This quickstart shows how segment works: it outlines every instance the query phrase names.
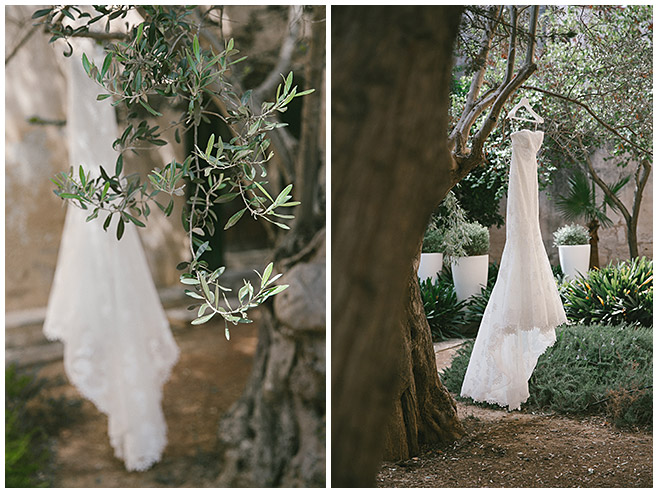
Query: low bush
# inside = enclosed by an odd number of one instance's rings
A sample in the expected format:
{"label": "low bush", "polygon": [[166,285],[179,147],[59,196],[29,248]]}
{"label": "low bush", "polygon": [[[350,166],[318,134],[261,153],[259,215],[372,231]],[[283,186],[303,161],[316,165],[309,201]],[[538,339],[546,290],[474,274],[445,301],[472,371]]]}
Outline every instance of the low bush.
{"label": "low bush", "polygon": [[31,423],[30,414],[27,403],[36,397],[44,385],[31,376],[18,374],[14,366],[9,366],[5,372],[5,487],[31,487],[48,486],[43,476],[43,470],[50,459],[50,452],[45,445],[46,435],[42,428]]}
{"label": "low bush", "polygon": [[457,299],[450,266],[444,267],[437,281],[433,282],[429,279],[420,282],[421,294],[426,316],[431,329],[434,343],[451,338],[471,338],[476,336],[487,304],[497,277],[499,266],[493,262],[489,267],[487,286],[480,293],[460,302]]}
{"label": "low bush", "polygon": [[30,374],[18,372],[14,365],[5,369],[5,487],[47,487],[51,485],[52,467],[54,458],[49,446],[50,437],[56,435],[61,428],[71,423],[77,416],[81,401],[75,400],[44,398],[43,391],[49,382],[44,379],[38,379]]}
{"label": "low bush", "polygon": [[558,247],[561,246],[584,245],[589,244],[590,239],[590,235],[588,231],[583,225],[571,224],[562,227],[553,233],[554,241],[554,246]]}
{"label": "low bush", "polygon": [[653,288],[652,261],[643,256],[627,262],[622,262],[616,265],[611,264],[603,268],[591,270],[585,278],[580,277],[562,285],[561,293],[565,310],[569,319],[574,322],[584,324],[600,324],[617,325],[622,323],[652,327],[653,321]]}
{"label": "low bush", "polygon": [[487,285],[481,289],[480,293],[474,295],[467,300],[467,304],[465,308],[465,316],[466,324],[469,328],[469,337],[474,337],[476,336],[492,291],[496,281],[499,269],[499,265],[496,262],[489,264],[488,271]]}
{"label": "low bush", "polygon": [[[595,325],[576,325],[558,327],[556,343],[539,358],[537,366],[529,382],[530,399],[521,407],[526,410],[541,410],[573,415],[601,414],[620,427],[652,428],[652,330],[643,327]],[[441,379],[451,392],[459,394],[473,346],[470,342],[459,350],[450,367],[442,372]]]}
{"label": "low bush", "polygon": [[443,236],[441,232],[436,229],[430,230],[428,229],[424,235],[422,246],[422,253],[437,253],[442,252],[443,248]]}

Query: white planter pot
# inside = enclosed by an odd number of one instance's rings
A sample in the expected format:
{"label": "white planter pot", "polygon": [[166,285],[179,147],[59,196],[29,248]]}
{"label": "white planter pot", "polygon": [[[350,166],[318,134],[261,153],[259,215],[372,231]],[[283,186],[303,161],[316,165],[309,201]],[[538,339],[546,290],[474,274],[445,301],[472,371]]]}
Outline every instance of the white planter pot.
{"label": "white planter pot", "polygon": [[452,260],[452,273],[457,297],[459,301],[467,299],[471,296],[480,293],[481,288],[486,286],[488,277],[488,264],[489,254],[466,257],[459,257]]}
{"label": "white planter pot", "polygon": [[422,282],[427,278],[431,278],[434,283],[438,278],[438,274],[441,272],[443,264],[443,253],[422,253],[418,271],[418,276]]}
{"label": "white planter pot", "polygon": [[561,267],[566,279],[575,279],[579,274],[584,276],[587,274],[589,267],[591,245],[587,244],[585,245],[563,245],[558,247],[559,251],[559,258]]}

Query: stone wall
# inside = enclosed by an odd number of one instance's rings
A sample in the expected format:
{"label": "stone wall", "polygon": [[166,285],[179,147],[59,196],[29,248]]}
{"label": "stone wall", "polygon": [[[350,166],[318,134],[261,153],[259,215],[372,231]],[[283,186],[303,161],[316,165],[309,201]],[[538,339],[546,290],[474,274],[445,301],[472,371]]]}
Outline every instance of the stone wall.
{"label": "stone wall", "polygon": [[[66,128],[60,125],[31,125],[27,120],[35,115],[43,119],[62,122],[66,120],[66,80],[61,66],[57,60],[61,55],[54,46],[48,46],[48,38],[37,32],[6,66],[5,77],[5,299],[7,310],[45,306],[55,267],[55,263],[65,212],[62,202],[52,193],[53,185],[48,178],[57,172],[64,169],[67,161]],[[31,23],[29,19],[33,8],[28,6],[6,6],[5,10],[6,18],[5,34],[7,55],[27,32]]]}

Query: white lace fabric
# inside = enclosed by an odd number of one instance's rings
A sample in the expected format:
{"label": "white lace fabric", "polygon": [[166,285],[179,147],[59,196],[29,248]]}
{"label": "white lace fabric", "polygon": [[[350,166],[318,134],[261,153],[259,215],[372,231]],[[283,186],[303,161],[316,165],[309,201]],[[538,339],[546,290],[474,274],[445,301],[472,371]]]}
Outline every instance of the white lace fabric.
{"label": "white lace fabric", "polygon": [[510,410],[518,409],[529,398],[528,383],[540,355],[555,342],[555,328],[567,320],[541,236],[538,207],[537,154],[543,140],[543,132],[522,130],[511,135],[512,149],[506,221],[506,242],[502,256],[497,280],[484,313],[461,390],[461,396],[506,407]]}
{"label": "white lace fabric", "polygon": [[[90,212],[68,205],[56,269],[43,330],[48,339],[60,339],[64,344],[64,367],[69,380],[108,417],[108,432],[116,457],[123,460],[127,470],[145,470],[160,459],[166,443],[166,423],[161,407],[162,389],[178,356],[178,350],[152,279],[136,229],[132,224],[127,224],[122,240],[115,240],[116,217],[106,233],[102,227],[104,216],[86,223],[85,218]],[[91,81],[81,67],[80,56],[83,51],[89,56],[95,52],[96,65],[102,64],[102,52],[86,41],[76,43],[69,79],[68,110],[69,159],[75,170],[81,164],[98,177],[100,164],[112,174],[117,156],[111,145],[118,134],[114,111],[109,101],[97,102],[96,97],[102,90]]]}

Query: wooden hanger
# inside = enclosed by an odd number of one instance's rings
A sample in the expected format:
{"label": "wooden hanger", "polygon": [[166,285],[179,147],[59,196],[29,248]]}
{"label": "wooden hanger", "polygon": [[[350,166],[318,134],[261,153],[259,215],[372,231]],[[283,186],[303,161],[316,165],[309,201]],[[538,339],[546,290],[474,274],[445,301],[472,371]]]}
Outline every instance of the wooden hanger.
{"label": "wooden hanger", "polygon": [[[535,123],[535,128],[536,130],[536,125],[544,122],[544,119],[534,111],[530,105],[527,97],[522,97],[518,104],[514,106],[507,116],[507,118],[518,120],[531,122]],[[533,119],[529,119],[516,116],[516,111],[521,108],[525,108],[529,112]]]}

